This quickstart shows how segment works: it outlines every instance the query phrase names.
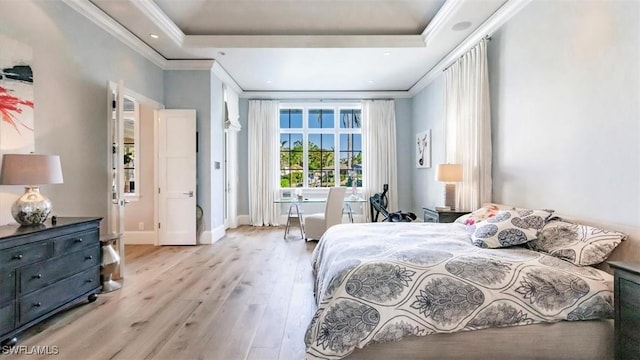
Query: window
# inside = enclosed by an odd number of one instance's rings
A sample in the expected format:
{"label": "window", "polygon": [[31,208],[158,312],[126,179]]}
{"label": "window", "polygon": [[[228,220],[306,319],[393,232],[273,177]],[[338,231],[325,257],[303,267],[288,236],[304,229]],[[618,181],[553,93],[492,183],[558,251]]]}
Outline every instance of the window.
{"label": "window", "polygon": [[361,110],[359,104],[281,104],[280,111],[280,188],[301,187],[324,187],[362,185],[362,155]]}

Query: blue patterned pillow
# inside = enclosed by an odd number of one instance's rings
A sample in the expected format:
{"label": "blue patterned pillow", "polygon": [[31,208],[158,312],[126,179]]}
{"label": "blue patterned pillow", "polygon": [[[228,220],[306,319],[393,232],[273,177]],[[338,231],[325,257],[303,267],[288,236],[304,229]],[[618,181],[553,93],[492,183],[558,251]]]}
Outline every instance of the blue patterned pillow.
{"label": "blue patterned pillow", "polygon": [[471,237],[474,245],[483,248],[497,248],[506,247],[523,244],[537,238],[538,230],[542,229],[552,212],[541,210],[528,210],[504,210],[500,211],[494,216],[478,223]]}

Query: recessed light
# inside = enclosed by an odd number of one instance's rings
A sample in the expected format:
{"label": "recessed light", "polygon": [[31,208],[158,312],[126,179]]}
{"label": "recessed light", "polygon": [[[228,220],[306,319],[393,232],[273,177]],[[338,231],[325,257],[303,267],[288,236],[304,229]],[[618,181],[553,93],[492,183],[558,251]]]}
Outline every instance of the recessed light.
{"label": "recessed light", "polygon": [[160,37],[156,34],[150,34],[149,36],[154,39],[158,39]]}
{"label": "recessed light", "polygon": [[267,80],[266,82],[267,84],[271,84],[272,82],[272,80]]}
{"label": "recessed light", "polygon": [[374,82],[374,80],[368,80],[367,82],[371,84],[375,83]]}
{"label": "recessed light", "polygon": [[468,29],[472,24],[471,22],[467,21],[463,21],[457,23],[452,26],[452,30],[456,31],[460,31]]}
{"label": "recessed light", "polygon": [[383,55],[387,56],[391,55],[391,51],[384,51]]}

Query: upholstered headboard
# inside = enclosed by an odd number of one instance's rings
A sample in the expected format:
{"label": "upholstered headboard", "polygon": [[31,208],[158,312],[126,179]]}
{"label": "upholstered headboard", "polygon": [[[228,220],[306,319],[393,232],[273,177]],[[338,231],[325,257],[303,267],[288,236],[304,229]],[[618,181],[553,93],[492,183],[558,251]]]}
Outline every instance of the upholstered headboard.
{"label": "upholstered headboard", "polygon": [[[554,216],[558,216],[571,222],[592,226],[605,230],[613,230],[628,234],[628,238],[619,245],[609,257],[606,261],[631,261],[640,262],[640,228],[631,226],[611,223],[605,223],[594,220],[577,218],[563,215],[559,213],[554,213]],[[613,274],[612,270],[605,261],[605,262],[595,267]],[[518,206],[507,205],[503,204],[496,204],[502,209],[507,209],[518,208]]]}

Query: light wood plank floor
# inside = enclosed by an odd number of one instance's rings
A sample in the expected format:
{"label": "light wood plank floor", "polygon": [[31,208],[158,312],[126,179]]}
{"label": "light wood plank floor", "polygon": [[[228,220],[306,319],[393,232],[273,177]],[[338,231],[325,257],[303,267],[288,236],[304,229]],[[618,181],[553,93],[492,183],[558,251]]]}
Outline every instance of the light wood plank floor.
{"label": "light wood plank floor", "polygon": [[[316,243],[293,237],[283,240],[283,228],[256,228],[245,226],[227,232],[225,237],[212,245],[155,247],[151,246],[126,246],[127,265],[123,289],[102,295],[92,304],[84,303],[60,314],[22,334],[18,345],[59,347],[59,359],[302,359],[304,355],[304,334],[315,309],[310,261],[310,255]],[[38,359],[36,355],[29,355],[28,359]],[[19,358],[7,355],[7,359]]]}

